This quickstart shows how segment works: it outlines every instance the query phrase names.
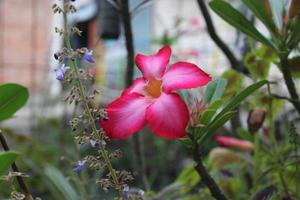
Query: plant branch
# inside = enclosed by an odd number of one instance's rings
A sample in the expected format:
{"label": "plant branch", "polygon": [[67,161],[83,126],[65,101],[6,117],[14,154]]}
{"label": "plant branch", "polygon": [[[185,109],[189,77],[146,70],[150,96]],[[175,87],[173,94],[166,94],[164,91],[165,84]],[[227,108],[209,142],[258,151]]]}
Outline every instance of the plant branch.
{"label": "plant branch", "polygon": [[288,62],[287,56],[284,56],[280,58],[280,60],[281,68],[286,85],[290,95],[291,99],[294,99],[291,102],[299,114],[300,116],[300,106],[299,97],[297,93],[295,85],[293,81],[291,73]]}
{"label": "plant branch", "polygon": [[227,199],[217,184],[214,180],[209,174],[202,161],[202,156],[197,143],[195,143],[193,151],[193,155],[195,162],[196,160],[196,164],[195,168],[198,173],[203,181],[209,189],[213,197],[218,200],[227,200]]}
{"label": "plant branch", "polygon": [[[16,176],[17,181],[19,185],[25,196],[26,200],[33,200],[33,198],[30,193],[26,185],[24,180],[23,180],[22,176]],[[0,130],[0,141],[2,146],[5,151],[9,151],[10,150],[7,143],[5,138],[3,134],[2,135],[2,130]],[[11,166],[14,172],[19,172],[19,170],[15,162],[13,162]]]}
{"label": "plant branch", "polygon": [[122,0],[121,3],[121,13],[123,24],[125,35],[127,54],[127,65],[126,72],[125,83],[126,87],[128,87],[132,84],[134,73],[134,51],[133,38],[131,22],[130,14],[129,9],[129,5],[128,0]]}
{"label": "plant branch", "polygon": [[231,67],[235,70],[245,75],[249,75],[249,72],[245,66],[239,61],[237,59],[233,53],[229,48],[221,39],[216,32],[214,25],[209,12],[206,5],[205,0],[197,0],[199,8],[200,8],[201,12],[206,23],[208,32],[210,37],[221,50],[225,55],[230,63]]}
{"label": "plant branch", "polygon": [[[134,75],[134,52],[133,35],[132,31],[131,18],[129,10],[129,4],[128,0],[122,0],[121,3],[121,18],[122,18],[125,35],[127,54],[127,64],[126,69],[125,86],[128,87],[132,84],[133,79]],[[141,143],[142,141],[140,134],[135,134],[133,137],[133,144],[134,152],[136,156],[138,164],[137,166],[139,170],[142,177],[141,179],[145,189],[149,191],[150,188],[146,173],[146,167],[143,148]]]}

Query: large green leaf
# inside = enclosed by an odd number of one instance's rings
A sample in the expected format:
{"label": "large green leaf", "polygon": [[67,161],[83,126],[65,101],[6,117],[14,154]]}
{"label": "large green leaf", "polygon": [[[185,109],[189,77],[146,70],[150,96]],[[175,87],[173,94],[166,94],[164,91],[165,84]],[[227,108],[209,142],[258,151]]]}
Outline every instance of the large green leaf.
{"label": "large green leaf", "polygon": [[[265,6],[265,1],[263,0],[242,0],[245,5],[253,12],[256,17],[260,19],[263,23],[269,30],[271,32],[275,34],[276,34],[276,28],[274,23]],[[280,0],[274,0],[277,1],[282,1]]]}
{"label": "large green leaf", "polygon": [[222,0],[212,0],[209,4],[212,9],[223,19],[236,28],[249,36],[261,42],[266,45],[271,47],[274,48],[274,45],[259,32],[248,19],[244,17],[241,13],[234,8],[228,3]]}
{"label": "large green leaf", "polygon": [[17,152],[9,151],[5,152],[0,152],[0,176],[5,174],[10,167],[17,158],[20,155]]}
{"label": "large green leaf", "polygon": [[214,78],[214,80],[210,82],[208,86],[206,88],[203,100],[205,101],[203,102],[208,104],[215,101],[216,100],[221,98],[226,88],[227,82],[227,80],[222,78]]}
{"label": "large green leaf", "polygon": [[6,84],[0,85],[0,121],[2,121],[9,118],[23,106],[24,106],[28,99],[29,95],[28,89],[20,85],[13,83],[10,83]]}

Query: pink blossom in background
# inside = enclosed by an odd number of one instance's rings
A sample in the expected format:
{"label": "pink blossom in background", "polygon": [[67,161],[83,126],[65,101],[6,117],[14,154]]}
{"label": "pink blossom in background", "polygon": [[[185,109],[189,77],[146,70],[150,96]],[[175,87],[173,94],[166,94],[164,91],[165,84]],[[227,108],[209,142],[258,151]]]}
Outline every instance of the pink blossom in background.
{"label": "pink blossom in background", "polygon": [[147,55],[138,54],[135,59],[136,64],[143,76],[134,80],[133,84],[123,91],[122,95],[117,99],[106,106],[107,120],[101,119],[100,123],[107,135],[111,138],[126,138],[141,129],[147,124],[151,131],[159,137],[171,139],[180,138],[186,136],[185,129],[189,120],[189,112],[185,103],[176,92],[176,90],[193,88],[205,85],[211,81],[211,77],[196,65],[188,62],[178,62],[173,64],[166,70],[171,54],[171,47],[165,46],[154,55],[145,56]]}
{"label": "pink blossom in background", "polygon": [[237,139],[233,137],[227,136],[217,136],[214,138],[217,143],[221,146],[231,148],[247,151],[252,151],[254,148],[253,143],[250,142],[246,140]]}

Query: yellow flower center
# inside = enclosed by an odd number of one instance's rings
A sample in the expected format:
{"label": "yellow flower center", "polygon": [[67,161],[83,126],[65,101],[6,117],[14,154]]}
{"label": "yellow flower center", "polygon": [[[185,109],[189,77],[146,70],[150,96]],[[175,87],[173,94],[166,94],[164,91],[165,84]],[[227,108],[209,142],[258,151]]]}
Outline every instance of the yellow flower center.
{"label": "yellow flower center", "polygon": [[161,94],[161,88],[162,82],[161,80],[157,80],[153,79],[155,80],[150,80],[145,87],[145,90],[147,94],[155,98],[159,97]]}

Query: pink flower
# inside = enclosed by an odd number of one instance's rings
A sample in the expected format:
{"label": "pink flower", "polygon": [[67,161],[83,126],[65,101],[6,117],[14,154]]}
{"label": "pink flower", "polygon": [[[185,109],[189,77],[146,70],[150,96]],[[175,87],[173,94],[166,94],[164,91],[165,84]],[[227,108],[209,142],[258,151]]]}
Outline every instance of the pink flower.
{"label": "pink flower", "polygon": [[154,55],[149,56],[138,54],[135,59],[136,64],[142,73],[143,77],[135,79],[132,85],[123,91],[122,96],[110,103],[106,108],[107,116],[107,120],[101,120],[100,123],[107,135],[111,138],[126,138],[141,129],[147,124],[153,133],[162,138],[174,139],[185,136],[185,129],[189,120],[189,112],[187,106],[181,98],[175,91],[181,89],[187,89],[206,85],[212,78],[197,66],[193,64],[185,62],[178,62],[173,64],[166,70],[167,65],[169,61],[171,53],[170,47],[165,46]]}
{"label": "pink flower", "polygon": [[252,151],[254,148],[253,143],[250,142],[245,140],[238,139],[228,136],[217,136],[214,138],[216,142],[220,145],[225,147],[237,149],[247,151]]}

